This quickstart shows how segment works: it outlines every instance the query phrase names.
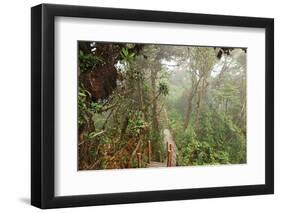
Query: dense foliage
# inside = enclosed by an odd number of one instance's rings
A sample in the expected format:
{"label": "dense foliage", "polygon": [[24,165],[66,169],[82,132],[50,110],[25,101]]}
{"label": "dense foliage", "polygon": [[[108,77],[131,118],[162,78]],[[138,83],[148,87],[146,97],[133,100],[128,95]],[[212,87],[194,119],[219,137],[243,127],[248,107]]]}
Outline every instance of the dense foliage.
{"label": "dense foliage", "polygon": [[141,167],[147,167],[148,143],[151,143],[152,161],[164,161],[167,155],[164,140],[164,129],[171,131],[177,150],[177,166],[216,164],[233,164],[246,163],[246,50],[237,49],[178,46],[111,43],[79,42],[78,57],[79,61],[78,72],[78,95],[79,169],[95,169],[128,168],[137,167],[137,155],[141,155]]}

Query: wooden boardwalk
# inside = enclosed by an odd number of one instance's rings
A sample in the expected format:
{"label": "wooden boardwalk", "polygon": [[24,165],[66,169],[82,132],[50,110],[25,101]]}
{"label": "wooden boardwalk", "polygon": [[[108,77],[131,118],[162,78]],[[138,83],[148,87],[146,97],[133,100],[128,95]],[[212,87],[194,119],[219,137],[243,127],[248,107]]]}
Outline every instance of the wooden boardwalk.
{"label": "wooden boardwalk", "polygon": [[[163,159],[163,161],[161,161],[161,157],[162,157],[160,152],[159,150],[160,161],[162,162],[155,161],[151,161],[151,144],[149,140],[148,143],[148,163],[145,168],[149,168],[168,167],[172,167],[176,166],[177,162],[177,155],[178,151],[176,145],[174,141],[171,133],[169,129],[169,121],[166,109],[164,108],[161,113],[162,114],[161,119],[161,121],[164,125],[164,131],[163,129],[164,138],[162,142],[165,149],[167,153],[166,154],[166,159]],[[138,167],[141,167],[141,159],[142,161],[141,153],[138,153],[138,159],[137,157],[138,163]]]}
{"label": "wooden boardwalk", "polygon": [[150,164],[147,165],[147,168],[154,168],[161,167],[165,167],[168,165],[166,164],[168,163],[164,162],[151,161]]}
{"label": "wooden boardwalk", "polygon": [[[163,142],[166,147],[170,144],[172,147],[171,153],[172,155],[171,166],[176,166],[176,161],[177,151],[178,151],[175,143],[173,139],[169,129],[164,129],[164,138]],[[167,149],[168,151],[168,148]]]}
{"label": "wooden boardwalk", "polygon": [[[167,152],[167,158],[169,159],[165,159],[164,162],[151,161],[147,166],[147,168],[152,168],[172,166],[176,166],[176,163],[177,149],[176,145],[173,139],[169,129],[164,129],[163,134],[164,132],[164,137],[163,144],[165,148],[166,146]],[[168,166],[167,160],[170,159],[169,165]],[[169,155],[170,152],[170,157]]]}

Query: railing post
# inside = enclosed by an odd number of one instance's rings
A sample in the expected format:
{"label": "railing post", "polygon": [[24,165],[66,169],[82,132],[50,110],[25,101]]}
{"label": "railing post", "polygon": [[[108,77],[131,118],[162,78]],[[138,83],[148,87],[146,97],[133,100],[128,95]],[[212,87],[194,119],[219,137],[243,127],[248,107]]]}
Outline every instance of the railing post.
{"label": "railing post", "polygon": [[171,151],[169,149],[167,152],[167,167],[170,167],[170,163]]}
{"label": "railing post", "polygon": [[171,167],[172,166],[172,162],[173,150],[173,144],[169,143],[167,143],[167,167]]}
{"label": "railing post", "polygon": [[169,156],[170,158],[169,149],[169,144],[167,141],[166,145],[167,153],[167,167],[169,167]]}
{"label": "railing post", "polygon": [[170,166],[172,166],[173,156],[173,144],[170,143],[169,145],[170,155]]}
{"label": "railing post", "polygon": [[159,157],[159,161],[162,162],[162,157],[160,149],[158,152]]}
{"label": "railing post", "polygon": [[151,143],[149,139],[148,144],[148,162],[150,165],[151,161]]}
{"label": "railing post", "polygon": [[138,168],[141,168],[141,153],[137,153],[137,160]]}

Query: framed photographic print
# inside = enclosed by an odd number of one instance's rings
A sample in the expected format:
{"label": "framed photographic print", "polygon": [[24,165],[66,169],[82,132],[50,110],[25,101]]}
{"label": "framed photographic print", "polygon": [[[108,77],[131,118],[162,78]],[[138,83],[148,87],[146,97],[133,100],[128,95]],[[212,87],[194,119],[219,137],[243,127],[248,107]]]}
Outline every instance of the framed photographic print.
{"label": "framed photographic print", "polygon": [[274,192],[274,154],[273,150],[274,132],[274,20],[269,18],[261,18],[153,11],[42,4],[31,8],[32,70],[32,111],[31,204],[41,208],[51,208],[145,202],[249,195],[270,194]]}

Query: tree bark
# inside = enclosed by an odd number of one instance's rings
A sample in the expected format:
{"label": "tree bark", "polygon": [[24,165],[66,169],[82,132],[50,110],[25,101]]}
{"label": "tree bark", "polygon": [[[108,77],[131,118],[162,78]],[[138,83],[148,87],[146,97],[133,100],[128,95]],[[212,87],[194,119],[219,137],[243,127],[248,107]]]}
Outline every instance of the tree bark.
{"label": "tree bark", "polygon": [[190,121],[190,117],[193,109],[193,104],[192,106],[193,100],[193,99],[195,95],[197,92],[199,84],[200,84],[201,78],[197,79],[199,80],[194,80],[197,78],[194,76],[193,75],[192,87],[191,85],[191,90],[188,96],[188,106],[185,116],[184,129],[187,129],[189,125]]}
{"label": "tree bark", "polygon": [[203,100],[205,95],[208,84],[205,78],[202,81],[200,88],[198,91],[198,92],[197,109],[195,123],[195,127],[197,130],[201,128],[199,128],[199,124],[200,122],[199,121],[200,115],[202,111]]}
{"label": "tree bark", "polygon": [[191,114],[192,110],[193,106],[192,108],[192,103],[194,95],[194,92],[192,91],[191,90],[188,96],[188,100],[187,98],[188,102],[188,105],[185,116],[184,129],[187,129],[189,124]]}
{"label": "tree bark", "polygon": [[151,140],[152,150],[152,154],[153,158],[157,158],[157,152],[159,149],[158,139],[159,137],[159,122],[157,116],[157,97],[156,84],[157,72],[156,68],[152,69],[151,70],[151,78],[152,96],[152,108],[151,106],[152,114],[152,129],[153,139]]}

